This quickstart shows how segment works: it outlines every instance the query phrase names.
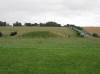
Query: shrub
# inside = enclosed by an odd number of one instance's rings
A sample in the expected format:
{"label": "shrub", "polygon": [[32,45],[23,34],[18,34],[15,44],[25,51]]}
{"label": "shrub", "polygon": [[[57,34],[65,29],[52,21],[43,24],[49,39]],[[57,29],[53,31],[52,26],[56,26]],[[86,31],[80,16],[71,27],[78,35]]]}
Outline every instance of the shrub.
{"label": "shrub", "polygon": [[11,31],[10,36],[14,36],[18,33],[16,32],[12,32]]}
{"label": "shrub", "polygon": [[93,37],[99,37],[97,33],[93,33]]}
{"label": "shrub", "polygon": [[4,36],[3,35],[0,31],[0,37]]}

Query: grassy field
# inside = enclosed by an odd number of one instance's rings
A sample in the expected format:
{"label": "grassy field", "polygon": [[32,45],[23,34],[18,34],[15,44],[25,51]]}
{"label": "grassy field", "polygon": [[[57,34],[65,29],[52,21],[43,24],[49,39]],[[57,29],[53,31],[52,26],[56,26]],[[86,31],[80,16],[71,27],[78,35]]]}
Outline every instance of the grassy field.
{"label": "grassy field", "polygon": [[71,30],[67,28],[67,29],[63,27],[55,27],[57,28],[53,27],[0,27],[0,32],[4,33],[4,35],[9,35],[10,32],[17,31],[18,33],[17,37],[18,36],[19,36],[26,33],[36,31],[49,31],[56,34],[61,35],[63,37],[68,37],[68,35],[72,36],[70,37],[75,36],[75,32],[74,32]]}
{"label": "grassy field", "polygon": [[100,27],[84,27],[84,31],[85,30],[89,33],[91,34],[96,33],[100,36]]}
{"label": "grassy field", "polygon": [[[71,30],[67,28],[48,28],[41,27],[43,28],[37,27],[38,28],[34,27],[33,28],[27,27],[21,27],[15,28],[5,27],[7,28],[2,27],[0,30],[2,32],[5,34],[4,37],[0,38],[0,74],[100,74],[100,39],[90,38],[79,38],[75,35],[77,34]],[[58,38],[23,38],[25,37],[20,38],[19,36],[20,36],[25,33],[31,32],[38,30],[42,31],[46,30],[60,35],[64,37]],[[18,32],[18,35],[14,37],[12,37],[8,36],[9,33],[14,30]],[[70,34],[70,37],[66,37],[69,36]]]}

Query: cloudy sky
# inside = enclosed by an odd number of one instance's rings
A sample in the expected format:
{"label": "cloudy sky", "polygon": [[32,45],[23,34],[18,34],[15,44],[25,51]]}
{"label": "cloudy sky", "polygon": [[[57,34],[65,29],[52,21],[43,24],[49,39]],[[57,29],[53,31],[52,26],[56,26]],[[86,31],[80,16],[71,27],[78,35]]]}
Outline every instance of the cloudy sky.
{"label": "cloudy sky", "polygon": [[66,24],[75,24],[81,26],[100,26],[100,0],[0,0],[0,20],[2,21],[6,21],[10,23],[10,24],[15,22],[18,21],[23,22],[21,23],[28,22],[34,23],[37,22],[37,23],[44,22],[42,23],[49,21],[54,21],[59,23],[63,25]]}

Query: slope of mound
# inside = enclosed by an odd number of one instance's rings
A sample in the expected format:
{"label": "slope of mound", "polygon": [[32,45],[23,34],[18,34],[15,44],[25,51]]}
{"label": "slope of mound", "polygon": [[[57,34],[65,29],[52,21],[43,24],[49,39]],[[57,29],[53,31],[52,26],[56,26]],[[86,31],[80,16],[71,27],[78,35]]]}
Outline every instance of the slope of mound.
{"label": "slope of mound", "polygon": [[30,32],[39,31],[48,31],[55,34],[59,35],[65,38],[72,37],[76,37],[76,32],[75,32],[72,30],[66,27],[0,27],[0,33],[1,31],[4,35],[8,35],[12,32],[16,32],[19,33],[15,36],[22,36],[22,35]]}
{"label": "slope of mound", "polygon": [[44,38],[57,37],[61,37],[61,36],[51,32],[47,31],[32,31],[34,32],[29,32],[22,35],[22,37],[33,38]]}

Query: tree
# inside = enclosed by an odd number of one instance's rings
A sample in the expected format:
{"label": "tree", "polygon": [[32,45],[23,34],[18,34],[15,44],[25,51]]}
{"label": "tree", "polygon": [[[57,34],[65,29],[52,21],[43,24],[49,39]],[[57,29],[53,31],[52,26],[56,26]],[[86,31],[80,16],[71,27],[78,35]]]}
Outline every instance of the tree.
{"label": "tree", "polygon": [[24,26],[39,26],[41,24],[33,23],[35,24],[31,23],[25,23]]}
{"label": "tree", "polygon": [[17,22],[12,25],[14,26],[21,26],[23,25],[19,22]]}
{"label": "tree", "polygon": [[0,21],[0,26],[9,26],[9,24],[5,22]]}
{"label": "tree", "polygon": [[64,25],[64,27],[77,27],[73,24],[66,24],[68,25]]}
{"label": "tree", "polygon": [[40,23],[40,26],[46,26],[46,24],[44,23]]}
{"label": "tree", "polygon": [[32,24],[30,23],[25,23],[24,26],[32,26]]}
{"label": "tree", "polygon": [[78,26],[76,26],[77,29],[82,30],[83,30],[83,28]]}
{"label": "tree", "polygon": [[40,25],[37,23],[32,24],[35,26],[36,26]]}
{"label": "tree", "polygon": [[61,25],[56,23],[57,22],[48,22],[47,21],[46,26],[53,27],[61,27]]}

